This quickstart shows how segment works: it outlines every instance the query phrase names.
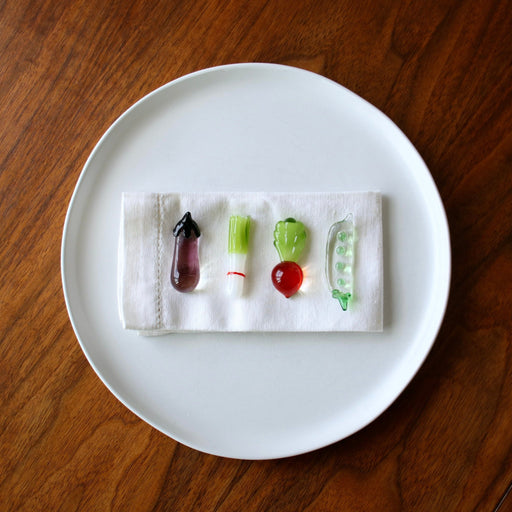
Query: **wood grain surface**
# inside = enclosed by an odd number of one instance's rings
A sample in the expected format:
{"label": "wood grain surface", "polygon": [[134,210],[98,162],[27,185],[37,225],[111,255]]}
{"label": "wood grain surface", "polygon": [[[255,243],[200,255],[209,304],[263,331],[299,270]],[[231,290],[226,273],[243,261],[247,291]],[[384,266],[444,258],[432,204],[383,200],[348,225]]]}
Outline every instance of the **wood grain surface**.
{"label": "wood grain surface", "polygon": [[[0,163],[1,222],[0,400],[0,510],[40,511],[346,511],[512,511],[512,495],[507,495],[512,475],[512,2],[500,0],[362,0],[223,0],[0,0]],[[188,72],[221,64],[250,61],[282,63],[316,71],[346,86],[381,109],[407,134],[429,166],[446,208],[451,231],[453,258],[452,286],[446,317],[433,349],[417,376],[391,407],[367,428],[333,445],[305,455],[274,461],[239,461],[207,455],[185,447],[148,426],[117,401],[96,376],[79,347],[68,318],[61,289],[60,246],[66,210],[83,165],[100,136],[121,113],[148,92]]]}

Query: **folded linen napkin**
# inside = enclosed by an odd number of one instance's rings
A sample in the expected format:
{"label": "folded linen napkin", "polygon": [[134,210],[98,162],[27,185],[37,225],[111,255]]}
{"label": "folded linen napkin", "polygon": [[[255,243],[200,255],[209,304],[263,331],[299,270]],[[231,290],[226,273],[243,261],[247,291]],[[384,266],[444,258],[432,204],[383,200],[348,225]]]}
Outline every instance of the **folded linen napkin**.
{"label": "folded linen napkin", "polygon": [[[189,331],[381,331],[383,323],[383,281],[381,196],[379,192],[318,193],[123,193],[118,268],[119,311],[123,327],[147,335]],[[348,213],[352,213],[356,231],[353,296],[347,312],[342,310],[338,301],[332,298],[325,275],[327,233],[331,225],[343,219]],[[298,262],[304,273],[304,281],[299,291],[288,300],[274,288],[271,279],[272,269],[280,260],[273,243],[273,234],[276,223],[291,216],[305,224],[307,235],[306,247]],[[200,229],[199,252],[201,276],[197,287],[192,293],[179,293],[171,286],[170,277],[174,245],[173,228],[187,210],[191,212]],[[244,294],[239,299],[227,294],[228,248],[228,227],[230,215],[250,216],[251,222]]]}

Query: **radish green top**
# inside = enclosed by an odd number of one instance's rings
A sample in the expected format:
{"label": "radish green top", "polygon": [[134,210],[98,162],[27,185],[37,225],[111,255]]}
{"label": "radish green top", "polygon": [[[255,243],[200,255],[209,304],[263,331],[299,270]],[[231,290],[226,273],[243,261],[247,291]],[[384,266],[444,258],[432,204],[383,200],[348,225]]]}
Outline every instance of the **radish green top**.
{"label": "radish green top", "polygon": [[307,235],[303,223],[295,220],[294,218],[288,218],[283,221],[279,221],[276,225],[274,232],[274,245],[278,252],[281,261],[286,261],[297,262],[301,254],[305,247],[306,239]]}

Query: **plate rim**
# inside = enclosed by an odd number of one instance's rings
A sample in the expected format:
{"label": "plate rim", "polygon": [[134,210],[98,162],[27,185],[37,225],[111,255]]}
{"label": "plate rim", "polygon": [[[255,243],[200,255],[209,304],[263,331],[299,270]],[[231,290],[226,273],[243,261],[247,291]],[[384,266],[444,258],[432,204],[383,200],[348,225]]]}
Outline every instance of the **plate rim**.
{"label": "plate rim", "polygon": [[[62,231],[60,266],[62,286],[67,311],[74,333],[87,360],[101,381],[114,396],[127,408],[138,417],[165,435],[186,446],[208,454],[230,458],[250,460],[267,460],[293,456],[310,452],[342,440],[363,429],[384,413],[396,400],[412,381],[430,353],[444,321],[450,293],[452,265],[449,225],[445,209],[440,194],[430,170],[413,144],[400,128],[383,112],[365,99],[344,86],[323,75],[296,67],[282,64],[258,62],[243,62],[210,67],[192,72],[176,78],[156,88],[140,98],[114,120],[95,144],[82,168],[69,202]],[[211,72],[228,71],[232,69],[256,68],[281,69],[312,75],[317,79],[329,82],[368,106],[378,115],[383,117],[408,145],[414,156],[422,165],[423,173],[414,168],[415,175],[428,182],[437,204],[435,211],[444,243],[439,247],[441,267],[444,272],[444,277],[437,285],[441,287],[442,295],[435,309],[435,323],[429,325],[427,331],[428,342],[425,351],[417,360],[414,368],[406,379],[402,379],[396,389],[392,390],[388,399],[363,421],[358,422],[358,426],[347,433],[327,439],[323,438],[306,446],[298,447],[294,450],[286,450],[281,453],[262,453],[261,455],[241,456],[219,452],[200,446],[165,428],[149,418],[126,400],[101,372],[91,356],[82,338],[73,309],[66,268],[68,247],[70,243],[72,217],[82,184],[93,161],[110,134],[123,119],[149,99],[165,90],[182,82]]]}

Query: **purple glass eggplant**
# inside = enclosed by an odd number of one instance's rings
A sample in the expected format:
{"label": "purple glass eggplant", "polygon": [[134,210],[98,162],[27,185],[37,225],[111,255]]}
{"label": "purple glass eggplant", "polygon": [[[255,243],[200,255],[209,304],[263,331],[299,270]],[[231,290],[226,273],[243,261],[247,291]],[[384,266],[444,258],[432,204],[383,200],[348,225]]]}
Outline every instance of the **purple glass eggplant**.
{"label": "purple glass eggplant", "polygon": [[198,255],[200,231],[198,226],[188,211],[176,225],[173,231],[175,239],[174,252],[170,278],[172,286],[178,291],[184,293],[193,291],[196,287],[200,278],[199,253]]}

